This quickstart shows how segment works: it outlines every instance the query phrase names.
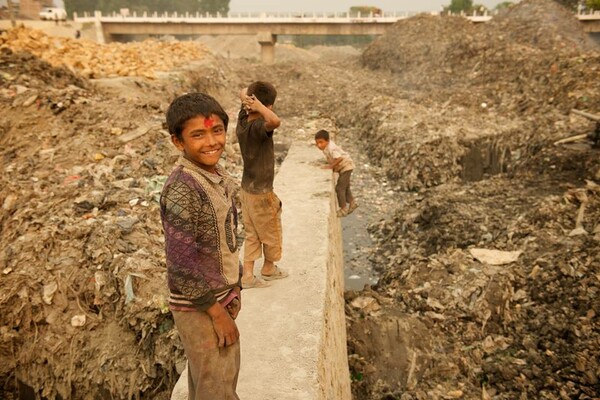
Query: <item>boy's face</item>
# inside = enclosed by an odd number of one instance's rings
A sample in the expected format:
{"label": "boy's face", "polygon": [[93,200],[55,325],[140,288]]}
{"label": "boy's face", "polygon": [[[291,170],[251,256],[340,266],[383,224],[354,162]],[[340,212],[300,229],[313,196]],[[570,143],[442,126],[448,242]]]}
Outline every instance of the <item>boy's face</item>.
{"label": "boy's face", "polygon": [[315,139],[316,145],[320,150],[324,150],[327,146],[328,145],[328,141],[322,138]]}
{"label": "boy's face", "polygon": [[172,135],[172,141],[177,148],[184,153],[184,157],[198,165],[200,167],[210,172],[215,172],[215,168],[225,147],[226,139],[226,132],[222,119],[215,114],[211,114],[210,117],[198,116],[187,121],[182,132],[182,140],[180,141],[176,136]]}

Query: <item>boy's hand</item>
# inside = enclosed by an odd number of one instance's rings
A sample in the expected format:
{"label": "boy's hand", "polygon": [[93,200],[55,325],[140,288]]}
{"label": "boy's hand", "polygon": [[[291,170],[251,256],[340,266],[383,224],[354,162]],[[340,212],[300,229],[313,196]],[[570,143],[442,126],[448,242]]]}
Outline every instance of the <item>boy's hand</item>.
{"label": "boy's hand", "polygon": [[243,100],[243,103],[244,107],[247,112],[256,112],[260,110],[263,105],[258,98],[257,99],[255,95],[247,96],[247,94]]}
{"label": "boy's hand", "polygon": [[330,165],[322,165],[321,168],[324,169],[331,169],[334,168]]}
{"label": "boy's hand", "polygon": [[241,301],[237,298],[233,298],[230,302],[226,307],[229,314],[234,321],[237,317],[241,308]]}
{"label": "boy's hand", "polygon": [[256,112],[260,114],[265,121],[264,125],[267,132],[271,132],[280,126],[281,122],[279,118],[273,111],[271,106],[266,106],[254,95],[249,96],[245,95],[242,95],[242,105],[247,113]]}
{"label": "boy's hand", "polygon": [[217,302],[207,310],[213,322],[213,326],[218,338],[218,347],[223,347],[235,344],[239,338],[239,331],[234,321],[230,315],[220,303]]}
{"label": "boy's hand", "polygon": [[235,320],[237,317],[241,309],[242,304],[241,301],[241,291],[239,287],[235,287],[233,290],[237,292],[237,298],[232,299],[230,303],[226,306],[226,308],[232,319]]}

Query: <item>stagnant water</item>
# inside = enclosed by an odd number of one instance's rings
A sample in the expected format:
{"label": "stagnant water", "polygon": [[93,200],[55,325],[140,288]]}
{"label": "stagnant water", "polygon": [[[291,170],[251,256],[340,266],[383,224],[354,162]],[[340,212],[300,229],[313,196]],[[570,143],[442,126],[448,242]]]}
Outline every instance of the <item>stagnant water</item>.
{"label": "stagnant water", "polygon": [[351,187],[359,207],[351,214],[341,219],[343,235],[345,290],[362,290],[366,284],[371,285],[377,283],[378,277],[373,265],[369,259],[369,255],[376,250],[368,230],[368,226],[390,217],[390,210],[395,209],[398,205],[394,199],[394,192],[379,169],[373,165],[363,152],[351,141],[342,139],[338,143],[344,150],[348,152],[354,161],[355,167],[351,177]]}

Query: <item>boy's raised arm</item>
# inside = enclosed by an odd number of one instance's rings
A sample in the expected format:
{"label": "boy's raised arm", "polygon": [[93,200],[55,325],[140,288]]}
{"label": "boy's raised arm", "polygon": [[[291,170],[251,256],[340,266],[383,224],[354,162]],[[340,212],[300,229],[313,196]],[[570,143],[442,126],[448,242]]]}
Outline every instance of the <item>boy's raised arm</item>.
{"label": "boy's raised arm", "polygon": [[254,95],[250,96],[244,95],[244,91],[242,89],[242,101],[243,105],[247,111],[257,112],[261,114],[265,122],[265,127],[267,131],[272,131],[280,126],[281,122],[279,118],[273,111],[270,107],[266,106]]}

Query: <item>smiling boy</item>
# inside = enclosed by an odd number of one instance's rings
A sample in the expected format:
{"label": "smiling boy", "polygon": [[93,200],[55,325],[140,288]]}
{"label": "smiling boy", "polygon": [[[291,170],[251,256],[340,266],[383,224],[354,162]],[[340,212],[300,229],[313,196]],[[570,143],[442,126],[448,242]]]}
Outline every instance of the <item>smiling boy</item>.
{"label": "smiling boy", "polygon": [[176,98],[169,107],[166,118],[172,142],[182,154],[165,184],[160,199],[161,216],[164,230],[170,307],[188,362],[188,378],[189,400],[217,399],[237,400],[236,388],[240,363],[239,331],[234,320],[241,308],[241,274],[236,237],[237,213],[233,199],[238,186],[217,163],[224,150],[229,118],[219,103],[211,96],[201,93],[191,93]]}

